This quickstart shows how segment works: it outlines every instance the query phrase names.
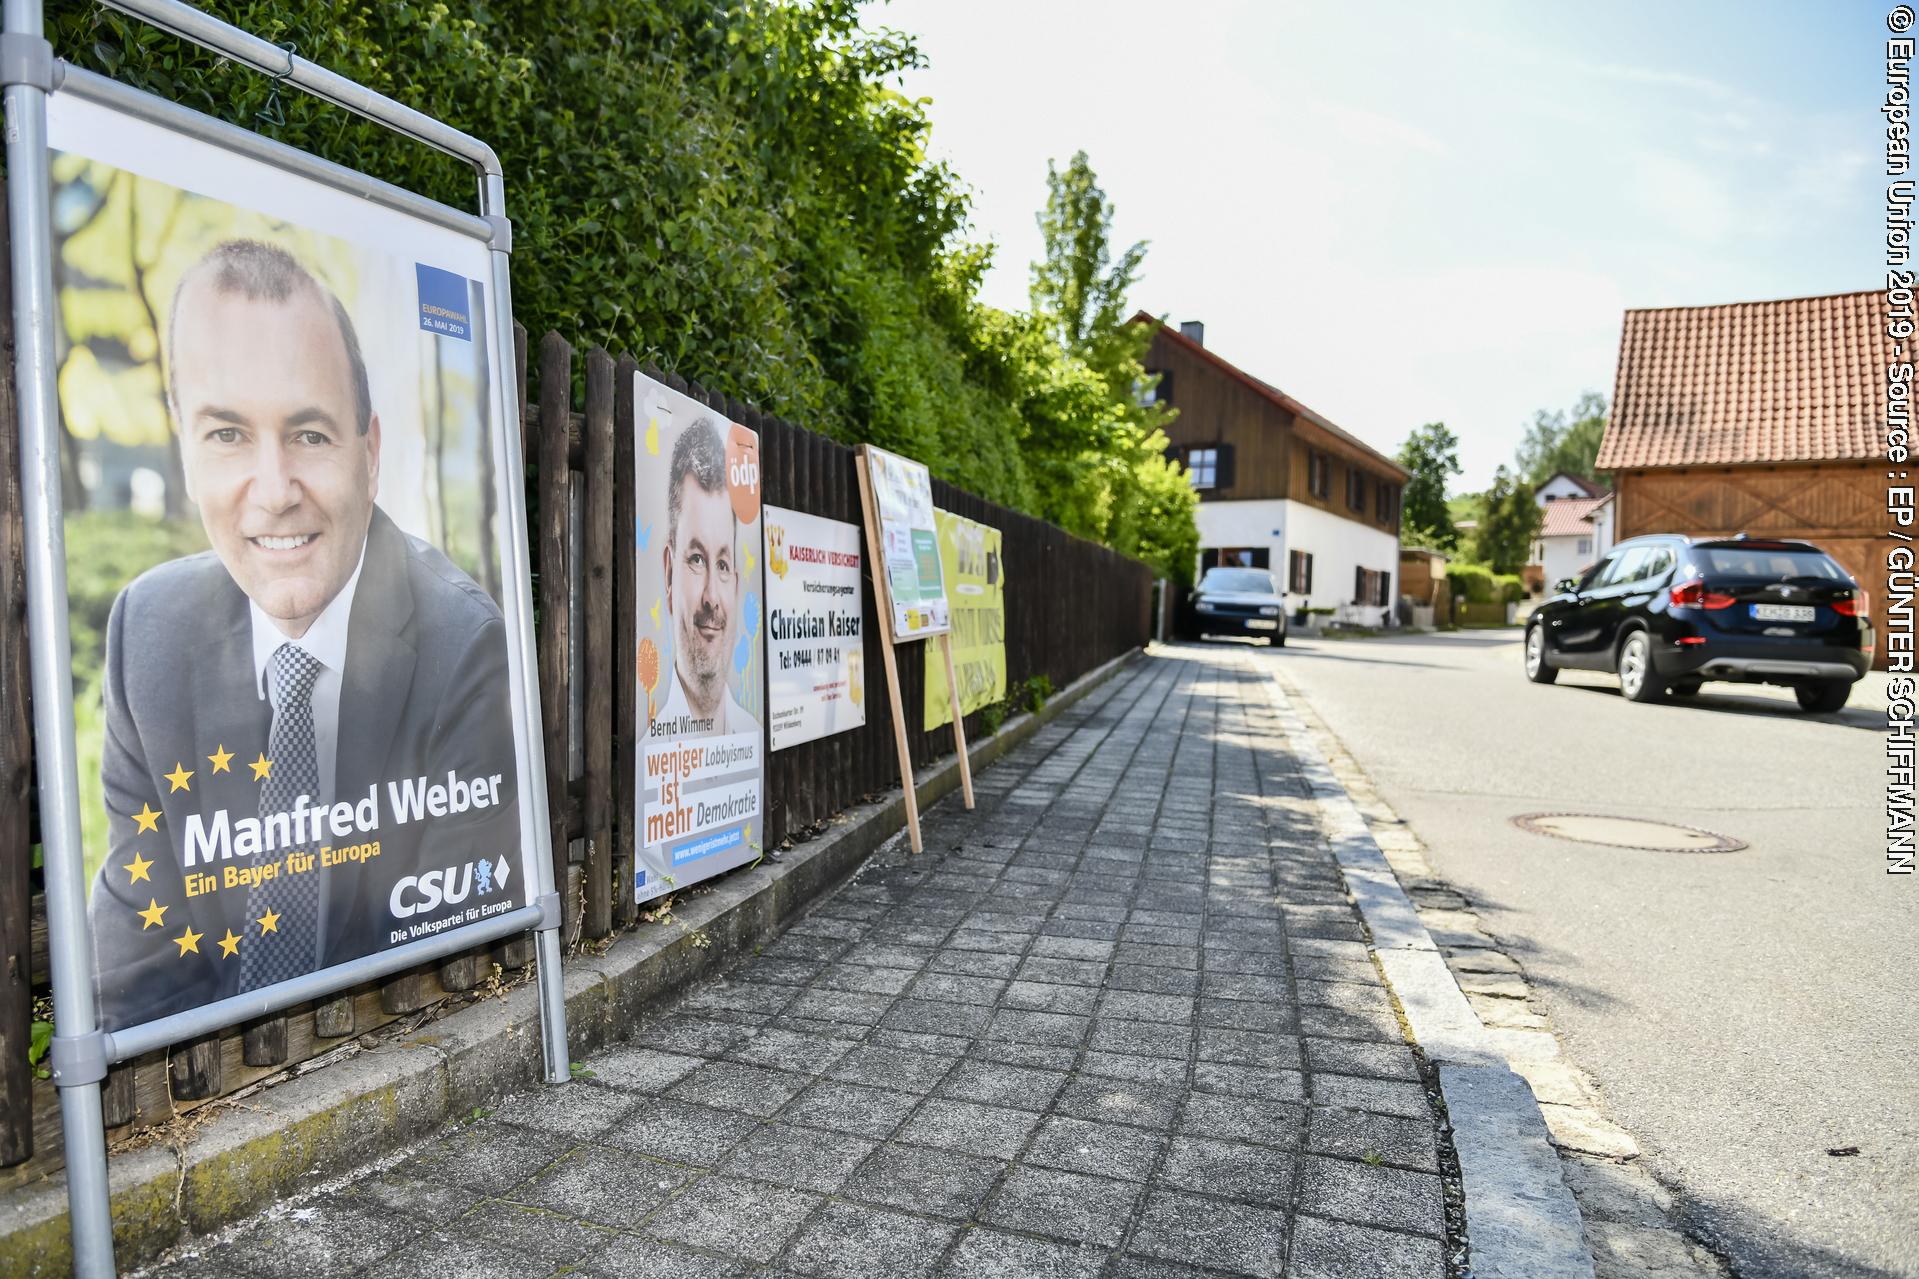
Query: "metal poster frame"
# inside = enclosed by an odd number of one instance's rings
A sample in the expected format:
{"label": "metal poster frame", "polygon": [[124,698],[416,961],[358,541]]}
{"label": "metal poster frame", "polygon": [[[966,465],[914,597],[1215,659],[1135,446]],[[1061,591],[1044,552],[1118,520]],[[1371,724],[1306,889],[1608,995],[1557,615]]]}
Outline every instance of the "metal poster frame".
{"label": "metal poster frame", "polygon": [[545,1080],[563,1083],[570,1075],[560,955],[561,915],[550,858],[543,740],[537,724],[539,697],[523,484],[517,466],[497,467],[496,495],[509,532],[500,540],[506,622],[521,642],[508,648],[513,729],[527,770],[520,792],[521,854],[533,848],[533,900],[511,912],[148,1023],[108,1033],[98,1028],[78,802],[56,382],[46,102],[51,93],[69,93],[476,239],[491,250],[494,338],[501,354],[497,414],[503,458],[523,457],[517,389],[503,366],[514,350],[509,272],[512,228],[506,217],[502,166],[492,148],[479,140],[176,0],[106,0],[112,7],[473,165],[477,175],[479,215],[460,211],[56,59],[45,36],[43,0],[3,0],[0,69],[6,118],[18,391],[33,707],[55,1017],[49,1060],[61,1107],[75,1274],[88,1279],[115,1273],[100,1085],[111,1064],[509,935],[535,931]]}

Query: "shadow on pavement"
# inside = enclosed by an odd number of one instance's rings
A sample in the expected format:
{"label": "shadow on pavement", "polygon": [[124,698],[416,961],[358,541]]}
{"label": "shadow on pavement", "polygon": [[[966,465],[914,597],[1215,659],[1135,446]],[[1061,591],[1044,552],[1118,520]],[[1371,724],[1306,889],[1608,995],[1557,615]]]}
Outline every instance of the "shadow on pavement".
{"label": "shadow on pavement", "polygon": [[[1686,709],[1723,714],[1794,720],[1805,720],[1883,733],[1887,731],[1886,714],[1866,707],[1848,707],[1834,714],[1808,714],[1793,704],[1766,698],[1729,692],[1703,690],[1690,697],[1668,697],[1661,704]],[[1619,698],[1620,690],[1616,684],[1567,683],[1558,686],[1567,690]]]}

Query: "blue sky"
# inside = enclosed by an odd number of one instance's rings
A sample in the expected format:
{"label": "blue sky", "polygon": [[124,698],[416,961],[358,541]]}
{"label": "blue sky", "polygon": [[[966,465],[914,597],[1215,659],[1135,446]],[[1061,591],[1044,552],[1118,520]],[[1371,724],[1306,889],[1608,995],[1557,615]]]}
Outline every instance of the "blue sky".
{"label": "blue sky", "polygon": [[1420,422],[1443,419],[1462,437],[1463,487],[1480,487],[1512,453],[1534,409],[1569,405],[1583,389],[1611,394],[1621,313],[1627,307],[1706,304],[1878,288],[1883,6],[1852,4],[1383,5],[1033,0],[895,0],[868,8],[866,22],[915,34],[931,67],[906,77],[905,92],[931,100],[932,148],[974,190],[973,235],[999,246],[986,300],[1023,309],[1047,162],[1086,149],[1117,209],[1115,240],[1152,242],[1134,304],[1173,320],[1204,320],[1208,345],[1389,453]]}

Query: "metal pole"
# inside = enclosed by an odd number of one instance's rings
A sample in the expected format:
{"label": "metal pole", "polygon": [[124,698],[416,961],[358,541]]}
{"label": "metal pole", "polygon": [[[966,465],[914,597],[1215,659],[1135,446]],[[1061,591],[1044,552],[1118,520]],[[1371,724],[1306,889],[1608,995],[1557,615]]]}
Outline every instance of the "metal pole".
{"label": "metal pole", "polygon": [[[526,528],[525,491],[520,407],[515,381],[509,371],[514,349],[508,252],[496,244],[492,252],[495,330],[504,390],[502,465],[497,469],[505,488],[502,510],[506,513],[510,535],[502,539],[503,572],[513,588],[505,600],[509,622],[517,625],[523,657],[520,673],[523,713],[515,727],[522,734],[528,769],[521,791],[522,839],[534,848],[534,882],[538,899],[551,907],[535,937],[545,1082],[558,1084],[571,1078],[560,940],[561,917],[550,851],[543,736],[530,725],[540,705],[536,653],[527,547],[520,532]],[[496,173],[483,173],[480,178],[481,216],[505,219],[504,183]]]}
{"label": "metal pole", "polygon": [[[65,565],[56,373],[53,360],[54,306],[45,88],[15,82],[4,89],[16,337],[15,370],[19,413],[34,724],[38,750],[38,785],[56,1036],[71,1040],[90,1040],[98,1031],[86,920],[86,889],[78,804]],[[111,1276],[115,1271],[99,1073],[89,1078],[55,1079],[61,1105],[75,1274],[82,1279]],[[8,35],[45,40],[41,0],[4,0],[4,28]]]}

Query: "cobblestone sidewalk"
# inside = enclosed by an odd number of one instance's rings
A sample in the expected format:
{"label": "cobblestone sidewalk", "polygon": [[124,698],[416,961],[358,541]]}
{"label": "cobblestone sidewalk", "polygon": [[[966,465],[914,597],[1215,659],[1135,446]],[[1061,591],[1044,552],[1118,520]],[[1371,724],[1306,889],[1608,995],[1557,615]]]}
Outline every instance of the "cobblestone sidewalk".
{"label": "cobblestone sidewalk", "polygon": [[399,1163],[255,1220],[230,1239],[155,1272],[174,1275],[720,1276],[1384,1276],[1440,1279],[1445,1273],[1438,1123],[1280,735],[1262,678],[1228,648],[1143,659],[980,778],[976,812],[946,800],[926,814],[926,854],[913,858],[901,841],[757,956],[686,992],[567,1085],[522,1095],[435,1138]]}

